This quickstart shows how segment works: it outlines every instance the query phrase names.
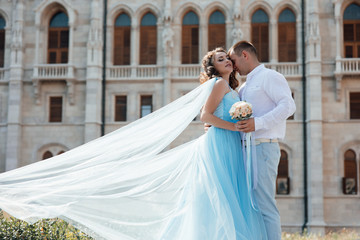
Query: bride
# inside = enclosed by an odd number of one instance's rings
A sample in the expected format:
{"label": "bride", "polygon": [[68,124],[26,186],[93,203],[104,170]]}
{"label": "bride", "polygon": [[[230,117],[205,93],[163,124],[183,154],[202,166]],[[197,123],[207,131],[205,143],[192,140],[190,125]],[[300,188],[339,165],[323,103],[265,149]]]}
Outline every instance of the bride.
{"label": "bride", "polygon": [[[120,129],[65,153],[43,161],[0,174],[0,208],[12,215],[31,223],[43,218],[60,218],[71,223],[89,235],[97,239],[183,239],[190,240],[207,239],[220,240],[256,240],[267,239],[262,214],[256,209],[256,202],[247,183],[243,158],[240,133],[236,131],[235,122],[229,115],[229,110],[233,103],[239,101],[239,96],[235,89],[238,85],[231,60],[224,49],[218,48],[207,53],[202,62],[204,72],[201,77],[202,84],[188,94],[153,113]],[[160,152],[179,135],[198,113],[202,107],[201,120],[212,125],[208,132],[197,139],[165,152]]]}

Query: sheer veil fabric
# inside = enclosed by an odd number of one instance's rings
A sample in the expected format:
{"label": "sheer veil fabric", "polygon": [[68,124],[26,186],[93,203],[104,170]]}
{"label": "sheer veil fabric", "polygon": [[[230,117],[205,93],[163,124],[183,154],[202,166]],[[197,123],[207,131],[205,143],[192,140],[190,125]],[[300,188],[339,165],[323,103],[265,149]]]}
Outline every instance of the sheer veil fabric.
{"label": "sheer veil fabric", "polygon": [[[199,138],[168,151],[162,152],[191,122],[198,113],[210,94],[216,79],[211,79],[189,93],[149,115],[111,133],[52,158],[0,174],[0,208],[15,217],[31,223],[43,218],[51,218],[58,217],[71,223],[86,233],[98,239],[162,239],[164,229],[172,225],[192,205],[182,204],[185,193],[200,190],[189,188],[192,181],[202,181],[206,174],[202,162],[198,162],[200,152],[196,150],[198,145],[203,141],[204,135]],[[212,209],[219,214],[213,223],[214,228],[223,228],[221,239],[236,239],[231,224],[231,216],[222,216],[223,209],[208,183],[202,189],[210,196]],[[192,223],[181,222],[176,224],[177,228],[172,239],[191,239],[191,233],[181,232]],[[218,240],[220,236],[212,236],[214,240]]]}

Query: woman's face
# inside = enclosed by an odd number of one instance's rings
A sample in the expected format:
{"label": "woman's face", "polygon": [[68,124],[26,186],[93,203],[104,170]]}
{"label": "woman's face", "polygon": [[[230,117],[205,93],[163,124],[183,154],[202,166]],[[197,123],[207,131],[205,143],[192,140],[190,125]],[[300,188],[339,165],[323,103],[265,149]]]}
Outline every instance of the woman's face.
{"label": "woman's face", "polygon": [[231,60],[227,53],[223,52],[216,52],[214,56],[214,65],[215,69],[219,72],[219,75],[228,74],[230,74],[233,70],[233,65]]}

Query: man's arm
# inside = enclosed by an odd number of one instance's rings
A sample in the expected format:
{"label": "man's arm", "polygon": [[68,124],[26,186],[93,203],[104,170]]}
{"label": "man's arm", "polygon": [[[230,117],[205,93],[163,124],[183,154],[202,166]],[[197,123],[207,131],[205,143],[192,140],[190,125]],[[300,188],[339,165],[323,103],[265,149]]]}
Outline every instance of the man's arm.
{"label": "man's arm", "polygon": [[254,130],[265,129],[270,129],[275,126],[284,121],[295,112],[296,108],[295,103],[291,95],[291,91],[287,82],[285,78],[281,74],[274,72],[270,72],[267,81],[264,82],[264,90],[269,97],[276,105],[273,109],[264,115],[259,117],[254,117]]}

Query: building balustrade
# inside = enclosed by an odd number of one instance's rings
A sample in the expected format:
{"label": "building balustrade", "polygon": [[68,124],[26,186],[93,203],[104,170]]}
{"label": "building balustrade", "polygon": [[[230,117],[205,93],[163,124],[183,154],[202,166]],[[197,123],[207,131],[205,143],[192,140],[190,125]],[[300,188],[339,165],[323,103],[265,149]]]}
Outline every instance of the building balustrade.
{"label": "building balustrade", "polygon": [[123,80],[136,79],[142,79],[146,78],[147,79],[159,78],[162,76],[161,67],[156,65],[147,65],[131,66],[128,65],[124,66],[112,66],[107,68],[107,79],[110,80],[118,80],[125,79]]}
{"label": "building balustrade", "polygon": [[177,77],[184,78],[198,78],[200,73],[202,70],[200,65],[199,64],[195,64],[193,65],[182,65],[177,67],[178,71]]}
{"label": "building balustrade", "polygon": [[107,79],[115,80],[118,79],[126,79],[131,78],[132,67],[130,66],[113,66],[107,68]]}
{"label": "building balustrade", "polygon": [[[107,80],[117,80],[142,79],[157,79],[163,77],[163,67],[155,65],[148,65],[130,66],[112,66],[107,68]],[[174,71],[172,71],[172,78],[187,79],[191,79],[198,78],[200,73],[202,70],[200,64],[186,64],[172,67]],[[265,65],[269,68],[273,69],[281,73],[286,77],[300,77],[302,71],[300,63],[266,63]]]}
{"label": "building balustrade", "polygon": [[34,91],[34,95],[36,103],[39,104],[40,102],[40,87],[41,81],[62,80],[66,81],[67,87],[67,91],[68,97],[70,104],[74,104],[74,84],[75,78],[74,73],[75,69],[73,65],[67,64],[38,64],[34,66],[34,70],[32,79]]}
{"label": "building balustrade", "polygon": [[300,77],[302,73],[302,67],[300,63],[294,62],[283,62],[279,63],[265,63],[265,66],[268,68],[275,70],[280,73],[284,75],[286,78],[289,77]]}
{"label": "building balustrade", "polygon": [[45,80],[58,79],[74,79],[74,67],[68,64],[40,64],[34,66],[34,70],[33,79]]}
{"label": "building balustrade", "polygon": [[159,76],[160,70],[159,72],[159,67],[155,65],[148,65],[146,66],[138,66],[136,69],[136,78],[157,78],[161,76]]}
{"label": "building balustrade", "polygon": [[341,98],[341,81],[344,75],[345,76],[360,75],[360,58],[338,58],[336,61],[335,77],[336,79],[336,97],[339,102]]}
{"label": "building balustrade", "polygon": [[336,73],[346,75],[360,74],[360,58],[344,58],[336,60]]}

